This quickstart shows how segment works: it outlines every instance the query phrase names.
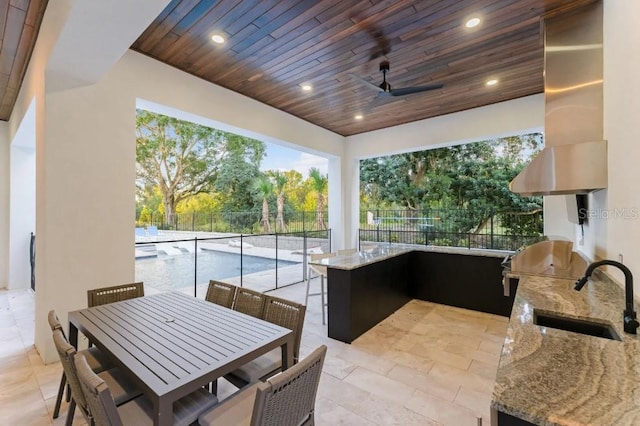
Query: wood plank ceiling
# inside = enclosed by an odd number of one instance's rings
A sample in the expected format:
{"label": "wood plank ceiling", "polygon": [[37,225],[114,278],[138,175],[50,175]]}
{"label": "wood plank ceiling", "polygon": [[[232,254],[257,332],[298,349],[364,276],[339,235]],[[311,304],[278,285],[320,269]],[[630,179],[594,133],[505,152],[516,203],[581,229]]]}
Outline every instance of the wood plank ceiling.
{"label": "wood plank ceiling", "polygon": [[[543,92],[543,46],[540,19],[544,14],[561,13],[591,0],[432,0],[428,1],[386,0],[270,0],[262,1],[224,0],[217,1],[173,0],[131,47],[137,51],[209,81],[260,101],[345,136],[396,125]],[[391,69],[387,77],[393,88],[440,83],[444,85],[442,89],[394,98],[365,112],[377,92],[348,75],[353,73],[377,85],[383,80],[378,66],[382,60],[389,60]],[[474,15],[481,19],[481,24],[471,30],[464,23]],[[223,35],[227,42],[218,46],[210,40],[213,34]],[[484,84],[488,79],[498,79],[498,84],[489,87]],[[302,84],[312,84],[312,91],[301,91]],[[360,121],[353,118],[358,114],[365,115]]]}
{"label": "wood plank ceiling", "polygon": [[[345,136],[396,125],[543,92],[541,16],[563,12],[594,0],[263,0],[173,0],[132,45],[133,49],[192,74],[260,101]],[[8,120],[24,76],[48,0],[0,0],[0,120]],[[384,60],[391,62],[387,81],[395,88],[441,83],[442,89],[390,98],[371,106],[377,92],[349,75],[354,74],[376,85],[383,81],[378,65]],[[469,30],[464,24],[473,15],[481,19],[480,25]],[[211,41],[212,34],[222,34],[227,41],[220,46]],[[494,77],[499,83],[488,88],[484,82]],[[309,83],[313,90],[305,92],[300,87]],[[357,114],[363,114],[361,121],[354,118]]]}
{"label": "wood plank ceiling", "polygon": [[8,121],[12,111],[29,62],[48,0],[2,0],[0,4],[0,120]]}

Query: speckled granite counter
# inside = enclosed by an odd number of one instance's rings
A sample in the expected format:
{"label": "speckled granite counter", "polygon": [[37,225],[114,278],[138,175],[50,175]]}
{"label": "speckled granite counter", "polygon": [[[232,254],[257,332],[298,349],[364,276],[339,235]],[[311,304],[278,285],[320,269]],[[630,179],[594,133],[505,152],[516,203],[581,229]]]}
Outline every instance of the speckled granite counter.
{"label": "speckled granite counter", "polygon": [[350,270],[355,269],[373,263],[381,261],[414,251],[430,252],[467,255],[503,258],[513,253],[509,251],[478,249],[471,249],[455,247],[427,246],[423,246],[390,244],[382,244],[372,248],[363,250],[353,254],[333,257],[311,262],[310,263],[328,266],[335,269]]}
{"label": "speckled granite counter", "polygon": [[[640,342],[639,337],[623,333],[624,290],[613,283],[596,280],[587,284],[580,292],[574,290],[574,281],[541,277],[522,277],[517,291],[498,369],[491,405],[493,409],[538,425],[640,425]],[[610,322],[622,338],[622,342],[533,325],[534,308],[564,316]]]}

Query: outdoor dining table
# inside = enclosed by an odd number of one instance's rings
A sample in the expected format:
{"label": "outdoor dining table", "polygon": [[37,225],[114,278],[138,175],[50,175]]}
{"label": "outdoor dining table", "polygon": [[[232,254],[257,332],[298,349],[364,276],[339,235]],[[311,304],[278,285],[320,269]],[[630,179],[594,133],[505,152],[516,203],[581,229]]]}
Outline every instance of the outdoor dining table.
{"label": "outdoor dining table", "polygon": [[69,340],[77,348],[78,330],[111,358],[116,365],[123,369],[154,404],[154,425],[170,425],[173,420],[173,402],[181,398],[254,359],[278,347],[282,348],[283,370],[292,365],[294,337],[292,331],[265,321],[182,293],[175,292],[152,295],[75,311],[69,313]]}

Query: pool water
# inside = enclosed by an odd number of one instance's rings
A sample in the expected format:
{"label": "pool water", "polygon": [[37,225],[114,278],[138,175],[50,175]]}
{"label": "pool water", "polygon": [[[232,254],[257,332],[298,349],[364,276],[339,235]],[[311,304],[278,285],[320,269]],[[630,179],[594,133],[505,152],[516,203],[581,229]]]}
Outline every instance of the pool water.
{"label": "pool water", "polygon": [[[136,281],[142,281],[147,285],[162,291],[171,291],[194,286],[194,269],[195,257],[193,252],[179,255],[159,255],[153,258],[142,258],[136,260]],[[297,264],[297,262],[278,260],[276,265],[276,260],[264,257],[243,255],[241,269],[241,254],[229,253],[210,250],[199,251],[197,258],[197,284],[206,284],[212,279],[217,280],[269,270]]]}

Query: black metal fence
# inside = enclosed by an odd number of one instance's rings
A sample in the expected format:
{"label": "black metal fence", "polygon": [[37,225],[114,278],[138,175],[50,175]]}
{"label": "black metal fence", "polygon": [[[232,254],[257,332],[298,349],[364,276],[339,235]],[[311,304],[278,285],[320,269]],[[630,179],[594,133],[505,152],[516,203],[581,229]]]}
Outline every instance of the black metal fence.
{"label": "black metal fence", "polygon": [[[543,235],[543,214],[541,210],[530,212],[497,212],[461,209],[387,210],[374,209],[360,212],[359,242],[383,242],[430,245],[509,250],[513,250],[540,240]],[[325,230],[328,226],[328,212],[323,212],[320,219],[315,211],[285,212],[283,221],[278,222],[275,211],[269,215],[268,226],[264,223],[260,212],[235,212],[185,213],[172,215],[168,218],[161,214],[140,215],[136,220],[137,227],[149,227],[165,230],[199,232],[212,232],[260,235],[278,234],[282,235]]]}
{"label": "black metal fence", "polygon": [[[285,212],[282,222],[278,221],[276,213],[270,213],[268,222],[268,226],[263,222],[261,212],[222,212],[200,213],[183,213],[166,216],[156,212],[148,215],[142,214],[135,219],[137,227],[154,226],[161,230],[169,230],[199,232],[245,233],[249,234],[266,233],[286,233],[324,230],[328,229],[328,211],[323,212],[321,221],[318,220],[318,214],[314,211]],[[323,228],[319,223],[325,224]]]}
{"label": "black metal fence", "polygon": [[141,237],[136,243],[136,280],[144,283],[155,291],[193,291],[194,296],[203,297],[209,280],[222,280],[263,292],[275,289],[306,280],[307,270],[307,253],[312,251],[331,252],[331,229],[327,230],[284,233],[237,235],[232,234],[218,237],[207,236],[203,234],[191,237],[188,233],[168,231],[160,232],[152,237]]}
{"label": "black metal fence", "polygon": [[359,244],[381,242],[475,248],[503,250],[515,250],[521,246],[531,244],[543,238],[543,214],[541,210],[530,212],[494,212],[454,209],[430,209],[428,210],[376,210],[362,211],[360,219]]}

